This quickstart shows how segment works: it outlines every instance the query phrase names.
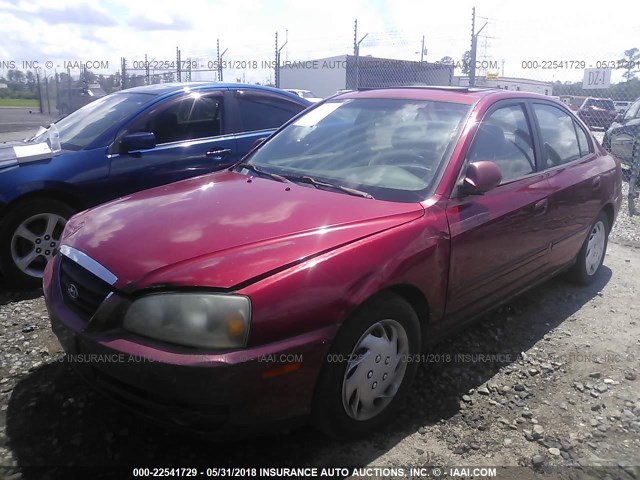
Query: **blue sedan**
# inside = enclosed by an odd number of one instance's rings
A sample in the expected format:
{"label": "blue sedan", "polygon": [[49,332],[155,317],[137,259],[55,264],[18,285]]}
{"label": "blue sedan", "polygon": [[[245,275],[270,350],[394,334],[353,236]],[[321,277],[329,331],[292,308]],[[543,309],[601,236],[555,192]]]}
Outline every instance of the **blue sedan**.
{"label": "blue sedan", "polygon": [[[215,83],[175,83],[132,88],[103,97],[55,123],[50,129],[26,143],[0,144],[0,266],[10,285],[26,287],[39,285],[46,263],[56,252],[65,223],[75,212],[133,192],[226,168],[241,159],[259,139],[266,136],[311,104],[307,100],[282,90],[254,85]],[[48,155],[41,147],[55,148]]]}

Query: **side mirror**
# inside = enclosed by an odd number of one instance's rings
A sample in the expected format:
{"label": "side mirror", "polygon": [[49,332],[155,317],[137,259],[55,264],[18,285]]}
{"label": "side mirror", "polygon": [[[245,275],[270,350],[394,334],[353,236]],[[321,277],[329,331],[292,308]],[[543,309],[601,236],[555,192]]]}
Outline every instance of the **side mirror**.
{"label": "side mirror", "polygon": [[256,139],[252,145],[250,150],[254,150],[267,140],[268,137],[263,137],[263,138]]}
{"label": "side mirror", "polygon": [[120,153],[127,153],[133,151],[150,149],[156,147],[156,138],[154,133],[150,132],[138,132],[125,135],[120,142]]}
{"label": "side mirror", "polygon": [[617,113],[614,119],[614,122],[617,123],[621,123],[624,119],[624,113]]}
{"label": "side mirror", "polygon": [[500,168],[494,162],[488,161],[478,161],[469,164],[463,182],[463,193],[466,195],[481,195],[499,185],[502,180]]}

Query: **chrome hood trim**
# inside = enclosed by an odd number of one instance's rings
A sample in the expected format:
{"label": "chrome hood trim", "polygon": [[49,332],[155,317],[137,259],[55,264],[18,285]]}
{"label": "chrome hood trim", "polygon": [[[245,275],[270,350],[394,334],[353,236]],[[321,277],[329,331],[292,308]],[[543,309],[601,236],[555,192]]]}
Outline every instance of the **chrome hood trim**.
{"label": "chrome hood trim", "polygon": [[64,244],[60,249],[60,253],[72,260],[96,276],[110,285],[114,285],[117,281],[117,277],[105,267],[84,253],[74,248]]}

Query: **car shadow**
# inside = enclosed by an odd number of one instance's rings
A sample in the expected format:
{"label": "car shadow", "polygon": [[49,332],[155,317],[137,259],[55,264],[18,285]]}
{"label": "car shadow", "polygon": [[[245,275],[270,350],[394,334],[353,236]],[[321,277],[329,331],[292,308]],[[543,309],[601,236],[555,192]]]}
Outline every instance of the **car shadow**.
{"label": "car shadow", "polygon": [[43,294],[42,288],[20,290],[7,285],[0,276],[0,307],[9,303],[35,299],[41,297]]}
{"label": "car shadow", "polygon": [[[415,383],[397,420],[384,430],[359,440],[330,439],[310,427],[301,427],[290,432],[232,442],[212,443],[199,438],[154,426],[106,400],[86,386],[66,361],[51,363],[37,369],[21,380],[14,388],[6,414],[8,444],[25,480],[44,478],[43,469],[48,471],[47,478],[70,478],[70,470],[55,470],[59,467],[78,466],[217,466],[276,465],[280,466],[369,465],[408,436],[452,417],[459,412],[462,395],[486,383],[502,368],[506,368],[556,327],[567,320],[602,290],[612,276],[611,270],[603,266],[594,284],[588,287],[576,287],[559,277],[537,287],[490,314],[449,340],[444,341],[429,351],[418,371]],[[413,465],[433,465],[435,459],[431,453],[418,450]],[[108,470],[95,478],[109,478]]]}

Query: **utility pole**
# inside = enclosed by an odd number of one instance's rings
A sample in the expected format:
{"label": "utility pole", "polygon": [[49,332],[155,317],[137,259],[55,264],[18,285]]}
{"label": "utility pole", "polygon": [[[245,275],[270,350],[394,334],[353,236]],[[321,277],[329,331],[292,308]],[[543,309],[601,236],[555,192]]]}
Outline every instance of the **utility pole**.
{"label": "utility pole", "polygon": [[48,77],[45,69],[44,74],[45,92],[47,103],[47,113],[49,114],[51,113],[50,98],[49,100]]}
{"label": "utility pole", "polygon": [[422,38],[421,51],[420,61],[422,64],[424,59],[425,41],[425,37],[423,34]]}
{"label": "utility pole", "polygon": [[224,55],[227,51],[229,49],[225,49],[221,54],[220,51],[220,43],[218,38],[217,40],[217,48],[218,70],[218,80],[222,82],[223,80],[223,67],[222,60]]}
{"label": "utility pole", "polygon": [[177,73],[177,81],[180,82],[182,81],[181,68],[181,53],[178,46],[177,48],[176,46],[176,53]]}
{"label": "utility pole", "polygon": [[145,69],[146,85],[150,85],[150,79],[149,64],[147,56],[147,54],[145,54]]}
{"label": "utility pole", "polygon": [[279,85],[279,61],[278,40],[278,34],[276,31],[275,36],[275,57],[274,78],[274,84],[277,89]]}
{"label": "utility pole", "polygon": [[[127,67],[126,63],[126,59],[125,57],[121,57],[121,89],[125,89],[126,87],[126,71]],[[69,79],[71,78],[69,72]]]}
{"label": "utility pole", "polygon": [[479,35],[485,27],[486,27],[487,23],[484,24],[476,34],[475,29],[475,6],[472,9],[472,19],[471,42],[470,60],[469,71],[469,87],[475,87],[475,72],[477,53],[477,40]]}
{"label": "utility pole", "polygon": [[360,45],[368,35],[368,33],[363,36],[360,40],[357,40],[357,19],[355,20],[354,35],[354,45],[355,67],[355,89],[359,89],[359,71]]}
{"label": "utility pole", "polygon": [[276,78],[276,88],[280,88],[280,64],[281,52],[283,48],[287,45],[288,41],[287,39],[284,44],[280,47],[278,49],[278,36],[276,31],[276,73],[277,71]]}

